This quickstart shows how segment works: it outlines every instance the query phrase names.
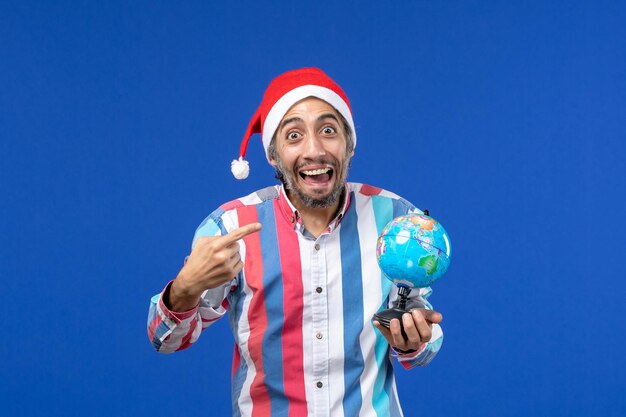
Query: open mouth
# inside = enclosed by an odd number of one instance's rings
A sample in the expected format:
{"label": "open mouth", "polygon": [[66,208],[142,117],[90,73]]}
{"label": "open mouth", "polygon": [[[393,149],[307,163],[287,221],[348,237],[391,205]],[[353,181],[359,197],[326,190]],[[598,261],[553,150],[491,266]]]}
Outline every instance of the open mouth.
{"label": "open mouth", "polygon": [[322,184],[326,183],[331,180],[334,173],[333,169],[329,167],[325,167],[316,169],[304,170],[299,171],[299,176],[303,179],[305,183],[312,184]]}

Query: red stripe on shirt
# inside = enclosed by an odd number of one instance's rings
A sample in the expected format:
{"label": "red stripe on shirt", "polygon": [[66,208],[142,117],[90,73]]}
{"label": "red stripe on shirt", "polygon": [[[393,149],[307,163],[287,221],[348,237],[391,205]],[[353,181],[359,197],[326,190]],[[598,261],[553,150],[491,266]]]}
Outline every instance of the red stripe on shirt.
{"label": "red stripe on shirt", "polygon": [[244,206],[244,204],[239,200],[232,200],[234,201],[227,202],[220,206],[220,209],[227,211],[239,208]]}
{"label": "red stripe on shirt", "polygon": [[234,346],[233,358],[231,374],[231,379],[235,374],[238,369],[239,369],[241,360],[239,350],[236,344]]}
{"label": "red stripe on shirt", "polygon": [[148,328],[148,336],[150,340],[154,340],[156,330],[162,321],[162,320],[159,314],[157,313],[154,320],[151,322]]}
{"label": "red stripe on shirt", "polygon": [[364,183],[361,187],[360,191],[362,195],[369,196],[378,195],[381,193],[382,189],[377,187],[372,186],[365,184]]}
{"label": "red stripe on shirt", "polygon": [[[264,373],[262,351],[263,337],[267,328],[267,316],[264,297],[262,254],[259,233],[253,233],[243,238],[246,246],[245,268],[246,282],[252,293],[248,311],[248,320],[250,331],[248,342],[248,350],[255,367],[256,373],[250,387],[250,395],[252,402],[252,416],[269,416],[271,411],[269,394],[264,383]],[[252,223],[258,222],[258,215],[255,206],[246,206],[236,209],[240,227]]]}
{"label": "red stripe on shirt", "polygon": [[220,315],[219,317],[211,318],[213,319],[208,319],[202,318],[202,322],[205,323],[211,323],[215,321],[216,321],[222,317]]}
{"label": "red stripe on shirt", "polygon": [[284,388],[285,397],[290,399],[288,415],[294,417],[307,416],[307,408],[303,364],[304,360],[303,353],[303,335],[302,331],[303,311],[303,295],[302,272],[298,239],[297,234],[294,230],[292,225],[279,215],[281,209],[278,201],[274,200],[274,205],[280,260],[283,280],[284,316],[284,323],[282,331],[283,372]]}

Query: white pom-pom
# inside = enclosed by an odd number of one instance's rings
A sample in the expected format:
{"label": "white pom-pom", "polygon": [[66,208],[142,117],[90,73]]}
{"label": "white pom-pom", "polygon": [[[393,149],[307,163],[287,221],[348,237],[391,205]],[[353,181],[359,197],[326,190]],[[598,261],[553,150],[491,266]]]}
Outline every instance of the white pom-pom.
{"label": "white pom-pom", "polygon": [[240,156],[239,159],[233,160],[231,164],[231,171],[236,179],[240,179],[239,180],[247,178],[249,174],[249,163]]}

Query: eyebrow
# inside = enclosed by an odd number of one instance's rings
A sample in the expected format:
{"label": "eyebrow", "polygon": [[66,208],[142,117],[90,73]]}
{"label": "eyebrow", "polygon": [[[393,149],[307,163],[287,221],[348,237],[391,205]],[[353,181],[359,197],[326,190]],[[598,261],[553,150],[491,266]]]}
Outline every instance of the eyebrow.
{"label": "eyebrow", "polygon": [[281,131],[283,130],[285,126],[291,123],[298,122],[303,122],[303,119],[299,117],[290,117],[292,118],[285,119],[281,124],[278,130]]}
{"label": "eyebrow", "polygon": [[340,121],[338,119],[334,114],[330,113],[327,113],[320,115],[317,120],[318,122],[321,121],[328,119],[331,119],[335,121],[340,125],[341,125]]}
{"label": "eyebrow", "polygon": [[[284,127],[291,123],[299,122],[303,122],[302,118],[295,116],[297,117],[292,117],[284,120],[280,125],[278,130],[281,131],[285,128]],[[327,119],[331,119],[335,121],[339,124],[341,124],[337,117],[334,114],[330,113],[325,113],[321,115],[317,118],[317,122],[323,121]]]}

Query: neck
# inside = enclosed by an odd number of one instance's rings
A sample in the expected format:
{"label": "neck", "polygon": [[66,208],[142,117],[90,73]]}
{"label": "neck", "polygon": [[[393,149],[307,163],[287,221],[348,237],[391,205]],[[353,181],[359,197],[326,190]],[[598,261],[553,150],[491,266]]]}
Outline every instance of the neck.
{"label": "neck", "polygon": [[314,208],[307,206],[296,196],[288,190],[285,190],[289,199],[297,210],[301,218],[305,228],[316,237],[319,237],[326,229],[330,223],[337,215],[341,203],[344,197],[345,191],[342,194],[331,206],[322,208]]}

